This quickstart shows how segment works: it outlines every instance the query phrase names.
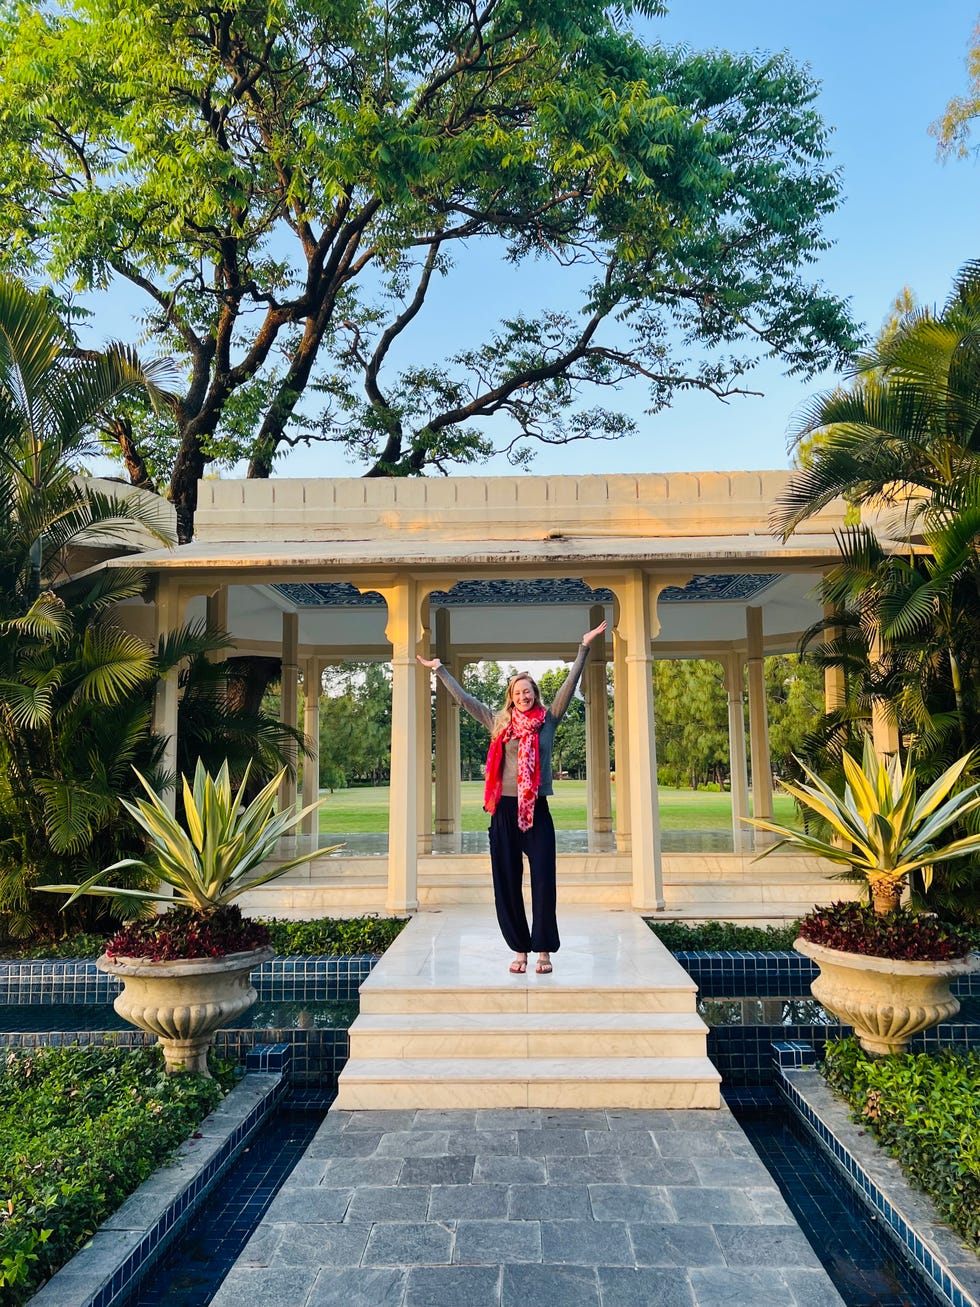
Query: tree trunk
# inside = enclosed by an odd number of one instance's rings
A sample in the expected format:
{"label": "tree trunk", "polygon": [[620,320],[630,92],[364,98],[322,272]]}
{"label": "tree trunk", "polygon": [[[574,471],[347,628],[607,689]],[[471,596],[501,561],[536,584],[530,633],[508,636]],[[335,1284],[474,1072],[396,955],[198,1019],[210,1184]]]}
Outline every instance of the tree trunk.
{"label": "tree trunk", "polygon": [[897,910],[900,905],[903,889],[902,881],[880,880],[872,883],[871,887],[872,901],[875,913],[879,915],[887,915]]}

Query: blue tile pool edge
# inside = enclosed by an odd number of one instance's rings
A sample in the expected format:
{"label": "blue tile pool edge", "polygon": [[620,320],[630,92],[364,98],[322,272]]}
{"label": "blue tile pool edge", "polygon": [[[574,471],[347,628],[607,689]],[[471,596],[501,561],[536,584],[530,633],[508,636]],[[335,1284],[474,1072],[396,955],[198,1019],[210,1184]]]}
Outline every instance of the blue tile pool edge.
{"label": "blue tile pool edge", "polygon": [[778,1060],[797,1064],[778,1066],[778,1085],[787,1103],[868,1208],[881,1222],[881,1228],[909,1255],[940,1301],[952,1307],[980,1307],[980,1261],[948,1226],[940,1222],[930,1199],[907,1184],[897,1163],[851,1120],[847,1107],[837,1100],[818,1071],[806,1067],[806,1051],[801,1047],[792,1049],[793,1056]]}
{"label": "blue tile pool edge", "polygon": [[79,1252],[54,1275],[30,1301],[33,1307],[113,1307],[122,1301],[183,1230],[205,1198],[285,1096],[287,1084],[283,1071],[250,1071],[177,1152],[171,1162],[155,1171],[100,1227]]}

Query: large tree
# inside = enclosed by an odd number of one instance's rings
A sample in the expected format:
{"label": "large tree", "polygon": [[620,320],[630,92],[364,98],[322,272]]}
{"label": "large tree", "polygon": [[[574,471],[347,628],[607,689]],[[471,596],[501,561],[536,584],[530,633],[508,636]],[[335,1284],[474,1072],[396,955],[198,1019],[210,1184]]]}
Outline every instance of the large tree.
{"label": "large tree", "polygon": [[[732,395],[758,355],[776,356],[797,373],[835,364],[853,343],[847,309],[804,275],[839,195],[811,77],[783,56],[703,54],[644,44],[624,29],[623,11],[657,12],[657,3],[620,4],[614,21],[599,0],[361,0],[276,0],[264,6],[225,0],[163,0],[134,8],[99,0],[0,2],[0,261],[88,292],[125,282],[145,299],[147,331],[187,365],[166,428],[135,411],[107,425],[133,480],[168,492],[177,506],[182,539],[192,530],[197,480],[211,462],[248,458],[250,476],[268,476],[282,448],[299,440],[337,441],[368,476],[413,474],[480,461],[502,446],[519,462],[534,443],[617,437],[633,427],[625,415],[584,407],[586,392],[644,378],[653,412],[686,386]],[[422,335],[429,289],[456,266],[461,296],[474,297],[463,254],[486,244],[500,258],[564,269],[557,296],[573,310],[514,311],[454,357],[406,364],[406,337]]]}

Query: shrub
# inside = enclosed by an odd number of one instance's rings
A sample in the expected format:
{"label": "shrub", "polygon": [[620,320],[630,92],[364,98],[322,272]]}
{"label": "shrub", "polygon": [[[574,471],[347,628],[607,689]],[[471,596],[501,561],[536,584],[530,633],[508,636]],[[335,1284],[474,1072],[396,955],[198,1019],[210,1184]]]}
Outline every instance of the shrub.
{"label": "shrub", "polygon": [[648,920],[648,925],[666,947],[673,952],[724,951],[757,951],[766,952],[791,950],[798,933],[798,923],[777,927],[758,927],[740,926],[733,923],[712,921],[694,925],[677,922]]}
{"label": "shrub", "polygon": [[0,1300],[12,1306],[23,1303],[81,1246],[132,1191],[180,1144],[218,1103],[232,1079],[230,1067],[215,1065],[217,1080],[205,1080],[195,1075],[165,1076],[161,1052],[155,1047],[133,1050],[94,1046],[9,1051],[0,1063],[0,1190],[7,1208],[0,1215]]}
{"label": "shrub", "polygon": [[243,917],[237,903],[220,907],[205,915],[186,907],[176,907],[151,919],[131,921],[107,942],[104,949],[110,957],[136,957],[162,961],[216,957],[256,949],[269,943],[269,930],[265,924]]}
{"label": "shrub", "polygon": [[800,921],[799,933],[802,938],[813,943],[856,954],[908,961],[946,960],[962,958],[970,951],[971,940],[968,934],[931,916],[918,914],[908,909],[901,909],[884,915],[875,911],[871,905],[854,902],[838,902],[809,914]]}
{"label": "shrub", "polygon": [[831,1088],[852,1107],[853,1118],[872,1133],[899,1162],[910,1183],[931,1196],[941,1217],[975,1250],[980,1252],[980,1052],[943,1051],[937,1054],[902,1054],[872,1059],[853,1038],[828,1045],[823,1072]]}

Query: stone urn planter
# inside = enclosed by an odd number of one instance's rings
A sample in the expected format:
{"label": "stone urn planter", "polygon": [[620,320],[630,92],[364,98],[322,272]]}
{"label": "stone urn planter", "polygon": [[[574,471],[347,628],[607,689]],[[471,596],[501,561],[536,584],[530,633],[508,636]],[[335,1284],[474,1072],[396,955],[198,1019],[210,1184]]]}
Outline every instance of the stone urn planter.
{"label": "stone urn planter", "polygon": [[132,1024],[158,1037],[164,1054],[167,1073],[194,1072],[208,1078],[207,1054],[215,1032],[235,1020],[251,1007],[258,997],[250,979],[252,969],[272,958],[274,950],[268,946],[222,956],[171,961],[157,961],[136,957],[100,955],[96,963],[98,969],[122,979],[124,988],[113,1004],[117,1013]]}
{"label": "stone urn planter", "polygon": [[950,989],[950,980],[980,970],[980,954],[970,954],[964,958],[939,961],[910,961],[889,959],[842,951],[800,938],[794,941],[794,948],[817,963],[821,972],[811,985],[811,992],[824,1008],[852,1027],[862,1047],[871,1054],[879,1055],[903,1052],[913,1035],[955,1015],[961,1005]]}

